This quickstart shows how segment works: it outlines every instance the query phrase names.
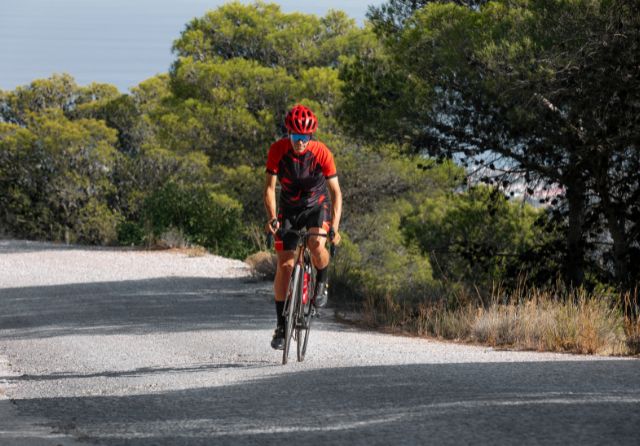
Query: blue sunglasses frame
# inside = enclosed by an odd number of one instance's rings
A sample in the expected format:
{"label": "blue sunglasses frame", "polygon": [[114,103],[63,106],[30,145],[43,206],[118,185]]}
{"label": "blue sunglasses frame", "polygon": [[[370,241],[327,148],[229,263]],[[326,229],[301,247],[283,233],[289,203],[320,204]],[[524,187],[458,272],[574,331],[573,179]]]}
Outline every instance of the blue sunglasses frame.
{"label": "blue sunglasses frame", "polygon": [[300,141],[304,143],[306,143],[310,141],[312,137],[310,134],[304,134],[292,133],[291,132],[290,137],[293,143]]}

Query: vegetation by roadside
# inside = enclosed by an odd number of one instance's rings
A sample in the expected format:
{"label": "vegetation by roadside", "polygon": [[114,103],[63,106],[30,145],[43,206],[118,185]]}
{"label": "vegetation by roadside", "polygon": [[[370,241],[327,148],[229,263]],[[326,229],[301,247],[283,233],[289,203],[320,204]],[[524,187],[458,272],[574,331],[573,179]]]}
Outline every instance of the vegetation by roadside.
{"label": "vegetation by roadside", "polygon": [[[586,354],[613,355],[640,355],[640,319],[624,315],[633,312],[619,305],[618,302],[633,303],[634,297],[629,294],[621,297],[606,293],[588,292],[583,288],[571,291],[557,284],[553,290],[520,287],[509,293],[502,287],[493,287],[490,298],[486,301],[478,294],[460,292],[454,302],[449,304],[444,300],[427,299],[423,296],[414,296],[400,301],[389,294],[375,296],[371,294],[361,302],[348,297],[344,289],[339,290],[340,285],[331,284],[336,293],[332,303],[339,318],[366,327],[385,331],[479,344],[509,349]],[[275,271],[275,256],[271,253],[262,251],[245,259],[255,277],[270,281]]]}
{"label": "vegetation by roadside", "polygon": [[567,291],[561,295],[556,292],[534,289],[506,296],[501,289],[496,288],[490,301],[485,304],[467,295],[465,303],[453,307],[445,303],[405,302],[400,303],[389,296],[367,299],[359,318],[359,323],[373,328],[423,336],[431,336],[443,339],[474,343],[509,349],[605,355],[640,355],[640,320],[624,316],[624,311],[611,296],[589,293],[583,289]]}

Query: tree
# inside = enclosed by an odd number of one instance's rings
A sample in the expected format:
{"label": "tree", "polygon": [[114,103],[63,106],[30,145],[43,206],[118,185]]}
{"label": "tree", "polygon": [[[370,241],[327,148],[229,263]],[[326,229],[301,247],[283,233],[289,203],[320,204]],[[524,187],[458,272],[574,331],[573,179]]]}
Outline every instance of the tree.
{"label": "tree", "polygon": [[254,61],[237,59],[221,62],[206,61],[200,62],[184,59],[172,75],[172,88],[174,96],[150,115],[156,123],[159,139],[163,146],[181,153],[196,150],[204,151],[211,159],[212,164],[235,165],[240,159],[251,165],[262,162],[269,143],[280,134],[279,122],[296,94],[295,80],[282,69],[264,67]]}
{"label": "tree", "polygon": [[110,196],[114,191],[111,175],[117,154],[114,146],[117,134],[99,121],[82,119],[74,121],[68,120],[60,110],[50,109],[38,115],[31,114],[25,117],[27,128],[12,124],[3,124],[0,128],[0,171],[2,175],[0,181],[3,199],[3,223],[13,235],[25,237],[44,238],[68,242],[81,241],[92,243],[108,243],[114,240],[118,216],[107,205]]}
{"label": "tree", "polygon": [[144,205],[144,218],[151,227],[154,234],[159,237],[163,232],[173,228],[179,230],[192,242],[210,249],[214,253],[243,259],[247,254],[247,245],[242,241],[241,223],[242,205],[225,195],[216,193],[208,185],[182,185],[169,181],[147,198]]}
{"label": "tree", "polygon": [[488,2],[485,0],[389,0],[379,6],[369,6],[367,18],[374,26],[377,34],[382,37],[388,39],[392,39],[398,36],[404,28],[408,19],[418,10],[431,3],[450,3],[475,9]]}
{"label": "tree", "polygon": [[[422,252],[430,258],[435,270],[434,277],[456,283],[463,283],[469,288],[476,286],[489,295],[492,286],[499,283],[513,287],[517,285],[518,276],[532,276],[547,260],[538,259],[537,268],[523,269],[529,266],[524,259],[545,236],[544,229],[534,223],[544,212],[531,206],[522,206],[511,203],[497,189],[487,186],[477,186],[466,192],[429,197],[420,204],[411,215],[406,216],[403,226],[406,235],[417,242]],[[547,275],[544,279],[549,284],[557,277]],[[532,277],[539,280],[543,277]]]}
{"label": "tree", "polygon": [[53,108],[68,112],[74,107],[78,87],[73,78],[67,74],[60,75],[56,74],[47,79],[42,79],[36,80],[27,86],[19,87],[12,92],[7,92],[1,97],[0,106],[0,120],[9,123],[25,125],[29,113],[39,113],[45,110]]}
{"label": "tree", "polygon": [[292,75],[313,66],[325,66],[338,67],[341,58],[357,54],[360,49],[358,43],[360,32],[353,19],[348,18],[343,12],[331,11],[324,17],[296,13],[288,14],[282,13],[278,4],[259,2],[247,6],[237,1],[228,3],[191,21],[173,45],[174,52],[178,55],[178,66],[183,58],[188,58],[197,61],[217,61],[241,58],[254,61],[266,67],[284,69]]}
{"label": "tree", "polygon": [[[476,8],[430,3],[405,20],[394,38],[385,41],[393,62],[405,76],[431,94],[423,96],[401,116],[408,125],[400,126],[396,135],[381,135],[387,138],[405,138],[416,150],[477,163],[488,173],[490,182],[509,185],[515,175],[530,184],[540,178],[545,184],[560,184],[567,193],[556,198],[568,214],[566,277],[576,285],[583,281],[588,229],[599,221],[598,214],[614,224],[617,235],[609,228],[610,237],[621,240],[623,232],[634,224],[620,208],[635,208],[628,200],[615,211],[600,211],[610,200],[606,186],[613,180],[629,189],[625,199],[633,198],[636,181],[633,158],[637,145],[628,128],[637,126],[638,87],[629,76],[637,64],[638,12],[626,0],[535,1],[498,1]],[[614,241],[617,283],[627,283],[628,257],[621,243]],[[344,92],[358,90],[347,83]],[[413,99],[403,94],[400,104]],[[618,168],[601,168],[614,163]]]}
{"label": "tree", "polygon": [[355,147],[338,157],[338,167],[345,205],[341,230],[348,234],[335,261],[335,273],[334,284],[344,298],[353,300],[366,299],[370,305],[383,306],[390,302],[403,302],[410,304],[420,301],[439,298],[439,282],[435,280],[430,259],[420,251],[416,238],[406,236],[403,231],[406,217],[415,213],[417,208],[426,200],[445,195],[462,183],[463,170],[449,162],[437,163],[418,157],[400,156],[398,147],[390,145],[375,148],[367,147]]}
{"label": "tree", "polygon": [[359,29],[343,12],[332,11],[322,18],[312,15],[282,13],[278,5],[259,2],[249,5],[232,2],[191,21],[173,47],[177,57],[170,72],[173,97],[151,114],[162,145],[183,152],[187,150],[202,150],[210,157],[212,165],[221,164],[231,167],[240,159],[253,168],[263,164],[266,151],[271,142],[285,133],[283,122],[287,110],[295,103],[313,104],[315,112],[322,117],[321,137],[330,136],[338,130],[332,115],[341,96],[341,82],[337,76],[337,67],[373,44],[372,32]]}

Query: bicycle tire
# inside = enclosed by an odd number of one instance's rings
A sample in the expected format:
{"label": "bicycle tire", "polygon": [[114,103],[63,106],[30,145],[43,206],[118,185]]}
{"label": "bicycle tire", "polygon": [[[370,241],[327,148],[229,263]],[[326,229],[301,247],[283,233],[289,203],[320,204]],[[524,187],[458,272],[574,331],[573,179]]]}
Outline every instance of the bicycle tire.
{"label": "bicycle tire", "polygon": [[288,359],[289,351],[295,330],[296,311],[301,290],[301,266],[296,264],[292,273],[291,279],[290,279],[285,310],[285,340],[283,352],[282,364],[286,366]]}
{"label": "bicycle tire", "polygon": [[297,342],[297,359],[300,363],[304,360],[306,353],[311,325],[313,307],[311,303],[312,299],[312,295],[315,288],[315,275],[312,269],[310,272],[310,279],[308,285],[308,296],[307,303],[299,305],[298,314],[298,319],[300,323],[297,328],[296,332]]}

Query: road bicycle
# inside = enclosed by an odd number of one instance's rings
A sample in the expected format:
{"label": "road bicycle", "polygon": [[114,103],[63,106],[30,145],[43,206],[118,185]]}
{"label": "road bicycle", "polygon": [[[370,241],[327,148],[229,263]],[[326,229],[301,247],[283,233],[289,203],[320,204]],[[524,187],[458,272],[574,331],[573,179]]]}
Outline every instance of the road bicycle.
{"label": "road bicycle", "polygon": [[[287,364],[290,349],[293,342],[297,343],[297,360],[300,362],[304,360],[307,349],[312,319],[320,315],[319,314],[314,303],[315,278],[316,272],[311,260],[311,256],[307,243],[310,237],[315,236],[332,238],[330,234],[311,233],[304,228],[298,230],[279,230],[278,235],[282,239],[285,234],[292,233],[296,234],[298,240],[294,257],[294,266],[289,283],[283,314],[285,321],[285,340],[283,352],[282,365]],[[331,244],[330,249],[330,257],[335,256],[335,245]]]}

